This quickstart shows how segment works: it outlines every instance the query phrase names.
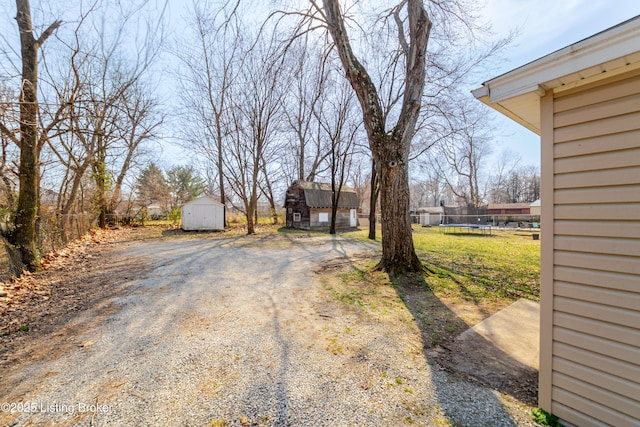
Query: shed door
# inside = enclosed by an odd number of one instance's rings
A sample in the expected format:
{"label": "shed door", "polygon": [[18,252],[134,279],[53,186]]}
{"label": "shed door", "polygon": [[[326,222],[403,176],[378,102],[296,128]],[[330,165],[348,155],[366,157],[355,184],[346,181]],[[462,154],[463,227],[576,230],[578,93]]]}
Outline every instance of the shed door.
{"label": "shed door", "polygon": [[357,227],[357,210],[355,209],[351,209],[350,212],[350,227]]}
{"label": "shed door", "polygon": [[214,218],[210,218],[210,214],[211,210],[210,206],[204,205],[195,205],[194,208],[194,214],[196,222],[198,228],[206,229],[211,227],[211,223]]}
{"label": "shed door", "polygon": [[196,229],[201,229],[205,230],[210,229],[219,229],[221,220],[220,215],[218,215],[218,209],[216,209],[216,206],[210,205],[193,205],[192,208],[193,215],[192,213],[191,224]]}

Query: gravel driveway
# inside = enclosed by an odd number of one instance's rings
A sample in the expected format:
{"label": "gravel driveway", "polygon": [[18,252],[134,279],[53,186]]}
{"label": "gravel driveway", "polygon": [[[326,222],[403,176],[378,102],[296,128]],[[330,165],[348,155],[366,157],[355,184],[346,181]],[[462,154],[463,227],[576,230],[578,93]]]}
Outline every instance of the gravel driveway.
{"label": "gravel driveway", "polygon": [[77,319],[76,345],[52,361],[31,364],[3,374],[20,383],[16,390],[0,391],[0,402],[12,403],[16,413],[0,413],[0,424],[18,425],[177,426],[268,425],[314,426],[371,426],[412,424],[430,426],[464,425],[475,426],[534,426],[526,410],[493,391],[462,382],[428,363],[421,345],[419,331],[411,322],[395,325],[361,319],[325,288],[314,271],[322,261],[376,251],[374,245],[341,238],[260,239],[246,237],[230,239],[197,239],[153,240],[129,245],[122,254],[150,265],[146,278],[132,282],[132,291],[113,300],[115,308],[96,325],[90,310]]}

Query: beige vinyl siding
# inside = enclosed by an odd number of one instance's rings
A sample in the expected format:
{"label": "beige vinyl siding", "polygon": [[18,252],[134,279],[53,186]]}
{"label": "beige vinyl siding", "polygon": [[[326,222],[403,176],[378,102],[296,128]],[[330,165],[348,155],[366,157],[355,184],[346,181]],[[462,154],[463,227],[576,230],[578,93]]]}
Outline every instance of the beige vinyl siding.
{"label": "beige vinyl siding", "polygon": [[631,222],[622,224],[610,222],[603,222],[595,224],[589,220],[567,220],[557,225],[556,230],[558,234],[569,236],[582,236],[584,233],[585,227],[590,227],[590,236],[611,237],[636,238],[640,238],[640,228],[636,224]]}
{"label": "beige vinyl siding", "polygon": [[545,267],[553,289],[551,345],[546,351],[550,351],[551,377],[541,387],[550,386],[551,411],[571,424],[582,426],[636,426],[640,424],[640,76],[637,71],[605,81],[555,94],[553,101],[553,126],[552,135],[553,171],[548,174],[553,183],[547,187],[552,193],[553,232],[547,236],[552,239],[553,265]]}
{"label": "beige vinyl siding", "polygon": [[627,185],[634,180],[637,180],[640,175],[640,166],[629,168],[595,171],[594,170],[580,173],[575,173],[559,175],[555,177],[556,188],[560,189],[567,188],[591,188],[610,187],[607,189],[613,189],[617,186],[623,186]]}
{"label": "beige vinyl siding", "polygon": [[570,345],[559,343],[555,343],[553,351],[556,358],[563,358],[567,360],[575,360],[580,359],[582,365],[588,368],[592,368],[619,378],[634,378],[640,375],[640,367],[632,363],[627,363],[620,360],[611,358],[594,352],[586,353]]}

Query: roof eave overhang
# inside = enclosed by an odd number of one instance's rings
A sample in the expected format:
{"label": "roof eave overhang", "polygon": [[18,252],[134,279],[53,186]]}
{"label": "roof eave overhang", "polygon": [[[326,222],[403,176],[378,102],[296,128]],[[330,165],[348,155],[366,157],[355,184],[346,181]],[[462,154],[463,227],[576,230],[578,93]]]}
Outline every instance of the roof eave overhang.
{"label": "roof eave overhang", "polygon": [[640,16],[639,16],[518,68],[485,82],[471,93],[479,100],[536,133],[540,134],[540,118],[539,99],[549,91],[558,92],[594,82],[618,74],[640,68]]}

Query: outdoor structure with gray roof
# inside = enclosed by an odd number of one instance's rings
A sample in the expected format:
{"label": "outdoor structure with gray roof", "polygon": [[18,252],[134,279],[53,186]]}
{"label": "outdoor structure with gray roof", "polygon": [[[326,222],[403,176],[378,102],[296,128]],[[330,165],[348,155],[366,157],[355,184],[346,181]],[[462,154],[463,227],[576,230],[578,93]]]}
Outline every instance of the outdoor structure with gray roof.
{"label": "outdoor structure with gray roof", "polygon": [[[288,189],[285,196],[286,222],[287,227],[302,229],[323,228],[328,228],[331,222],[332,194],[332,184],[303,181],[294,181]],[[357,210],[359,206],[359,200],[355,190],[342,185],[340,193],[336,215],[336,228],[348,228],[357,226]]]}

